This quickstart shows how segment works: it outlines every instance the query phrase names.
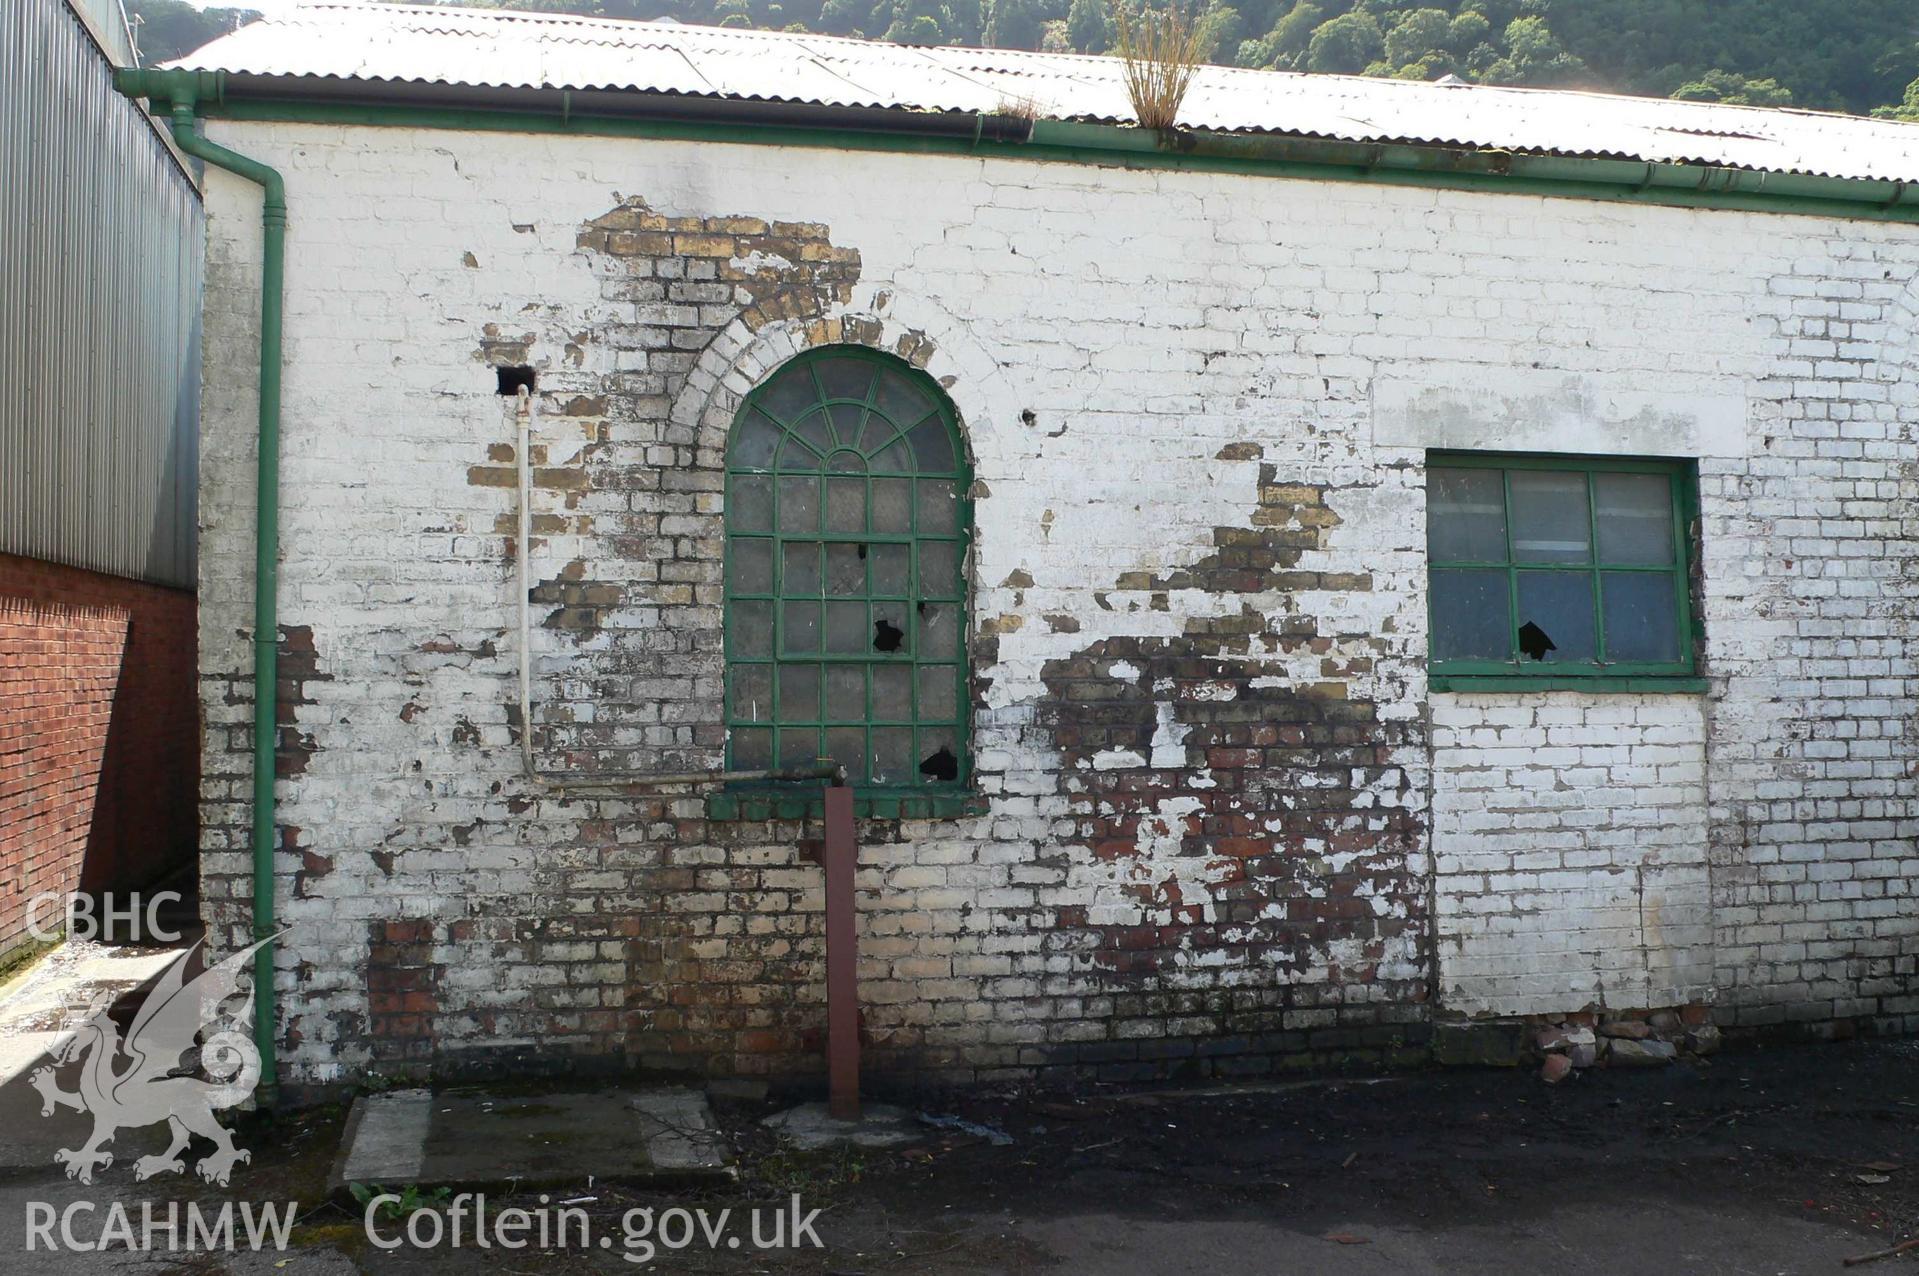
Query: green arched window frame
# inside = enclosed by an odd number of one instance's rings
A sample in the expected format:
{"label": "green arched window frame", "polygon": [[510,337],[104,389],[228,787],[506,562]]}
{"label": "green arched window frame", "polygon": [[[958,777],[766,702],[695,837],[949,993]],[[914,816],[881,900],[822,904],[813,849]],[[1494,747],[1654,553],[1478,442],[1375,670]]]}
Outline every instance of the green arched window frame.
{"label": "green arched window frame", "polygon": [[[971,531],[970,473],[955,412],[937,383],[904,361],[862,347],[828,346],[801,354],[774,371],[743,403],[727,441],[725,506],[725,683],[728,768],[738,770],[807,765],[825,756],[846,767],[866,815],[958,814],[971,787],[965,562]],[[715,815],[782,816],[804,813],[806,798],[748,787],[717,795],[709,805]]]}

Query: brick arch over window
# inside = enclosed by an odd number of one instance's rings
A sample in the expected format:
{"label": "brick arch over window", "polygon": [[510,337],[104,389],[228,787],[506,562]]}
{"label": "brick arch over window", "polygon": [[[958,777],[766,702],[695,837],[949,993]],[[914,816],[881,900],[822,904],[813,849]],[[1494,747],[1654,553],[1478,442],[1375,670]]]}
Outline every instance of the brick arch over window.
{"label": "brick arch over window", "polygon": [[726,445],[725,623],[727,759],[730,770],[796,766],[831,756],[869,793],[925,795],[959,792],[970,782],[965,558],[971,531],[970,476],[955,409],[937,383],[905,361],[861,346],[828,344],[795,356],[766,378],[740,405]]}

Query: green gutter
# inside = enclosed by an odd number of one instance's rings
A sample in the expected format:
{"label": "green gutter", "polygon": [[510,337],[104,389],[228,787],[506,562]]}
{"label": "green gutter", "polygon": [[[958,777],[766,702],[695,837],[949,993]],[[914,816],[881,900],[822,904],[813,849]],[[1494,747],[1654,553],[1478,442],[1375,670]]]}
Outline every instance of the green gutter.
{"label": "green gutter", "polygon": [[[202,94],[218,85],[195,73],[122,69],[116,73],[117,87],[130,97],[151,97],[169,104],[173,135],[181,150],[262,187],[263,256],[260,307],[254,629],[254,707],[252,741],[252,919],[254,940],[265,941],[275,933],[275,793],[278,716],[277,647],[277,569],[279,549],[279,467],[283,333],[284,254],[287,207],[283,177],[274,169],[203,138],[196,130],[196,113]],[[259,948],[254,957],[254,1037],[260,1058],[259,1093],[270,1104],[277,1089],[276,1006],[273,947],[270,941]]]}
{"label": "green gutter", "polygon": [[[486,106],[471,102],[478,89],[461,89],[467,104],[444,105],[448,86],[417,86],[408,100],[395,99],[404,87],[329,85],[325,99],[297,77],[232,77],[222,73],[176,71],[144,74],[194,77],[203,90],[202,114],[238,120],[638,138],[1023,159],[1143,169],[1201,171],[1326,181],[1342,181],[1696,208],[1738,210],[1892,222],[1919,222],[1919,183],[1837,178],[1702,165],[1552,156],[1446,146],[1353,143],[1316,138],[1185,130],[1163,133],[1125,126],[1037,120],[1025,140],[1004,140],[1003,117],[938,116],[927,113],[874,110],[866,126],[808,124],[824,109],[762,102],[757,117],[699,118],[702,100],[642,94],[576,93],[556,90],[491,90]],[[955,133],[926,131],[924,122],[950,118],[985,125]],[[709,112],[741,103],[705,103]]]}

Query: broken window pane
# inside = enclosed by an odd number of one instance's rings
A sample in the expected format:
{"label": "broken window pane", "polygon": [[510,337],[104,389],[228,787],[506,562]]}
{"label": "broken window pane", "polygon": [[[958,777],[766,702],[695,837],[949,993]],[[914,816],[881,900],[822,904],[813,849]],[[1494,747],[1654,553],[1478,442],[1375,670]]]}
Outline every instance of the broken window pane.
{"label": "broken window pane", "polygon": [[872,481],[872,516],[874,533],[908,534],[912,529],[913,502],[911,480],[898,478],[877,478]]}
{"label": "broken window pane", "polygon": [[934,660],[952,660],[958,655],[958,610],[957,605],[921,602],[917,608],[920,634],[919,653],[923,658]]}
{"label": "broken window pane", "polygon": [[959,545],[955,542],[921,542],[919,548],[920,590],[923,596],[938,598],[953,598],[959,595]]}
{"label": "broken window pane", "polygon": [[784,602],[782,654],[808,654],[819,650],[820,603],[811,601]]}
{"label": "broken window pane", "polygon": [[867,605],[863,602],[835,602],[827,603],[826,620],[826,650],[828,654],[843,655],[858,655],[865,648],[867,631]]}
{"label": "broken window pane", "polygon": [[874,544],[868,547],[872,578],[871,593],[876,596],[905,596],[910,590],[910,548],[903,544]]}
{"label": "broken window pane", "polygon": [[903,603],[884,603],[873,607],[872,650],[880,654],[906,653],[906,629],[902,617]]}
{"label": "broken window pane", "polygon": [[858,533],[865,531],[866,503],[866,480],[862,477],[848,477],[835,476],[827,478],[827,503],[826,526],[828,531]]}
{"label": "broken window pane", "polygon": [[733,656],[747,658],[766,658],[772,655],[774,627],[773,604],[769,602],[739,601],[732,605],[727,628],[727,637]]}
{"label": "broken window pane", "polygon": [[773,526],[772,478],[759,475],[741,475],[734,477],[725,512],[727,523],[732,529],[740,531],[771,531]]}
{"label": "broken window pane", "polygon": [[909,728],[877,727],[871,731],[871,777],[874,783],[889,784],[902,784],[912,782],[916,760],[912,755],[914,732]]}
{"label": "broken window pane", "polygon": [[957,716],[957,670],[955,666],[939,665],[925,665],[917,669],[919,693],[918,715],[921,720],[938,722],[954,720]]}
{"label": "broken window pane", "polygon": [[923,534],[950,535],[957,532],[959,516],[957,491],[954,483],[946,480],[921,479],[918,484],[919,512],[919,529]]}
{"label": "broken window pane", "polygon": [[1503,472],[1496,470],[1435,467],[1428,472],[1428,553],[1433,561],[1505,562],[1507,558],[1504,483]]}
{"label": "broken window pane", "polygon": [[1430,574],[1432,631],[1430,652],[1434,660],[1509,660],[1511,655],[1510,612],[1508,574],[1503,570],[1463,569],[1434,569]]}
{"label": "broken window pane", "polygon": [[840,597],[853,597],[863,595],[866,589],[866,554],[871,552],[867,546],[851,543],[833,543],[826,546],[827,566],[827,594]]}
{"label": "broken window pane", "polygon": [[921,783],[948,783],[957,780],[959,772],[956,737],[952,728],[942,726],[918,731],[916,779]]}
{"label": "broken window pane", "polygon": [[1663,565],[1673,562],[1674,547],[1671,481],[1666,474],[1595,474],[1596,519],[1601,563]]}
{"label": "broken window pane", "polygon": [[917,468],[923,472],[939,472],[954,469],[955,461],[951,439],[944,422],[935,414],[914,426],[908,433],[918,464]]}
{"label": "broken window pane", "polygon": [[740,421],[734,430],[730,462],[733,466],[743,468],[770,468],[777,446],[782,440],[782,433],[775,423],[757,412],[749,411]]}
{"label": "broken window pane", "polygon": [[816,542],[786,542],[782,548],[782,594],[791,597],[819,597],[821,590],[819,559],[820,547]]}
{"label": "broken window pane", "polygon": [[819,479],[811,476],[782,476],[779,480],[779,531],[786,533],[811,533],[819,528]]}
{"label": "broken window pane", "polygon": [[731,732],[733,768],[743,770],[759,770],[769,768],[772,762],[773,734],[771,728],[736,728]]}
{"label": "broken window pane", "polygon": [[773,590],[773,541],[768,539],[736,538],[730,542],[734,592],[742,594],[771,594]]}
{"label": "broken window pane", "polygon": [[820,720],[820,668],[814,665],[782,663],[779,667],[779,705],[778,720],[783,723],[792,722],[814,722]]}
{"label": "broken window pane", "polygon": [[910,722],[913,718],[913,668],[903,665],[879,665],[872,669],[872,716],[877,721]]}
{"label": "broken window pane", "polygon": [[863,722],[869,717],[866,697],[866,668],[861,665],[835,664],[826,667],[826,720],[833,722]]}
{"label": "broken window pane", "polygon": [[772,719],[772,666],[763,664],[751,665],[744,664],[735,666],[731,680],[731,713],[734,718],[752,722],[767,721]]}
{"label": "broken window pane", "polygon": [[1667,662],[1679,660],[1681,654],[1676,587],[1672,574],[1647,572],[1606,572],[1602,574],[1603,620],[1609,662]]}
{"label": "broken window pane", "polygon": [[[1516,624],[1521,635],[1519,641],[1522,663],[1591,663],[1596,657],[1595,626],[1591,577],[1586,572],[1523,571],[1518,574]],[[1528,642],[1525,632],[1529,624],[1537,631],[1534,642]]]}
{"label": "broken window pane", "polygon": [[1511,496],[1513,560],[1521,562],[1584,562],[1589,560],[1591,534],[1586,477],[1583,473],[1515,470],[1508,474]]}

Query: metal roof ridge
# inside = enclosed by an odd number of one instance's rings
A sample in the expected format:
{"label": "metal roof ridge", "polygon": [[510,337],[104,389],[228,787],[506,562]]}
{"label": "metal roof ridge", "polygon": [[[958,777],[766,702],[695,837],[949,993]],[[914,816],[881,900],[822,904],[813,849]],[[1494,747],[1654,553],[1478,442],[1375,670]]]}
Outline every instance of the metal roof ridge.
{"label": "metal roof ridge", "polygon": [[[264,15],[258,25],[292,24],[303,14],[319,11],[374,15],[382,19],[405,17],[473,19],[531,27],[581,27],[635,33],[648,28],[662,33],[664,43],[672,43],[671,33],[686,32],[700,39],[733,40],[788,46],[841,46],[917,53],[942,62],[955,55],[980,55],[1017,62],[1097,64],[1114,68],[1123,60],[1113,55],[1000,48],[981,45],[922,45],[818,32],[793,32],[583,15],[428,4],[370,3],[366,0],[301,0],[297,7]],[[1505,96],[1593,101],[1614,105],[1647,105],[1677,112],[1730,112],[1765,120],[1784,116],[1822,123],[1839,122],[1849,126],[1911,126],[1906,122],[1800,106],[1773,107],[1667,98],[1591,88],[1480,84],[1451,85],[1383,77],[1208,64],[1199,67],[1200,75],[1239,79],[1274,77],[1293,82],[1311,81],[1377,92],[1418,94],[1435,89],[1471,88],[1476,96]]]}

